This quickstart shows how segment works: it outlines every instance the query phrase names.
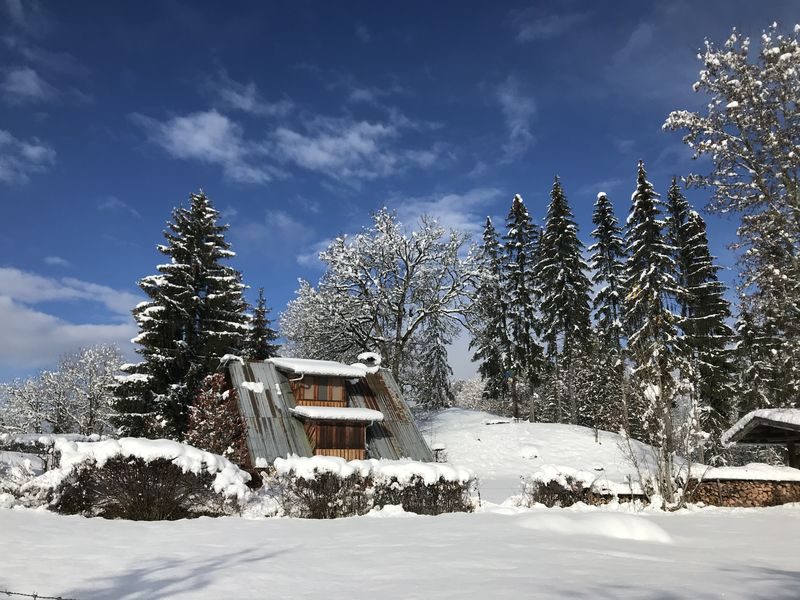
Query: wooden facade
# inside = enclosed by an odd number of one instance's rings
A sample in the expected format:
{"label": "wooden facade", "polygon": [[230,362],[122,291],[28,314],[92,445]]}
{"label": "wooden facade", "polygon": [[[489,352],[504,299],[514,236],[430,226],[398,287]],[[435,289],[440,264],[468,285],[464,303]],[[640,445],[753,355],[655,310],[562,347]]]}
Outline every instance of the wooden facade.
{"label": "wooden facade", "polygon": [[344,380],[340,378],[317,376],[304,376],[301,380],[291,381],[292,390],[297,406],[347,407],[347,401]]}
{"label": "wooden facade", "polygon": [[309,420],[303,424],[314,455],[339,456],[347,460],[366,459],[366,423],[362,422],[334,421],[327,421]]}

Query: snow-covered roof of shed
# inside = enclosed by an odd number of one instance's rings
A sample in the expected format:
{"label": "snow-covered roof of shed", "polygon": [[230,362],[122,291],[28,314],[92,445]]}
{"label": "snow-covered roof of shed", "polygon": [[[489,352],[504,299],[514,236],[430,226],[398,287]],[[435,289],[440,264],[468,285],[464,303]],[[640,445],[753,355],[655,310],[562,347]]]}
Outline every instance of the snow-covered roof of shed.
{"label": "snow-covered roof of shed", "polygon": [[379,411],[367,408],[353,407],[331,407],[309,406],[298,406],[291,409],[291,411],[294,415],[299,417],[317,420],[330,420],[353,421],[376,422],[383,421],[384,415]]}
{"label": "snow-covered roof of shed", "polygon": [[352,378],[363,378],[367,372],[365,366],[361,365],[348,365],[333,361],[280,357],[267,359],[277,368],[282,371],[286,371],[300,375],[311,375],[337,377]]}
{"label": "snow-covered roof of shed", "polygon": [[[724,445],[740,442],[747,443],[744,439],[749,431],[760,425],[764,425],[791,430],[796,430],[800,433],[800,409],[760,409],[748,413],[723,434],[721,440]],[[759,443],[755,441],[751,443]]]}

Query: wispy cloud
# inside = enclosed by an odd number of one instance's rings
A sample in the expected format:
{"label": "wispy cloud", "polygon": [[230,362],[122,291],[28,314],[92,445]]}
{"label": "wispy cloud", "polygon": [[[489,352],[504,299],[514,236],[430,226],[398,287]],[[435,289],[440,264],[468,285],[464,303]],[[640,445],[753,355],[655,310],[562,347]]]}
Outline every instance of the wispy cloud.
{"label": "wispy cloud", "polygon": [[333,241],[332,238],[325,238],[314,243],[307,247],[300,253],[296,257],[296,262],[300,265],[307,268],[322,268],[323,264],[319,257],[320,253],[327,249]]}
{"label": "wispy cloud", "polygon": [[28,304],[55,301],[87,301],[99,303],[113,314],[127,316],[131,310],[142,298],[138,295],[128,292],[74,278],[52,278],[10,267],[0,267],[0,294],[7,296],[16,301]]}
{"label": "wispy cloud", "polygon": [[496,99],[499,104],[505,120],[509,135],[509,139],[503,147],[506,161],[510,161],[520,155],[525,153],[535,141],[535,137],[531,131],[531,122],[537,111],[535,100],[522,92],[517,78],[511,75],[496,90]]}
{"label": "wispy cloud", "polygon": [[370,32],[364,24],[360,23],[356,25],[355,32],[356,36],[361,42],[365,44],[370,42],[372,36]]}
{"label": "wispy cloud", "polygon": [[399,220],[409,227],[415,227],[423,215],[434,217],[445,229],[453,229],[475,235],[479,233],[482,229],[486,216],[492,214],[492,204],[501,197],[502,193],[498,188],[479,187],[471,189],[463,193],[446,193],[417,198],[395,198],[389,204],[396,207]]}
{"label": "wispy cloud", "polygon": [[26,183],[32,174],[44,171],[55,162],[56,153],[51,147],[41,142],[36,137],[26,141],[13,136],[8,132],[0,129],[0,182],[11,183]]}
{"label": "wispy cloud", "polygon": [[16,67],[6,71],[0,86],[4,99],[8,102],[14,104],[20,104],[40,102],[55,98],[57,94],[55,88],[48,83],[33,69],[29,67]]}
{"label": "wispy cloud", "polygon": [[568,32],[573,28],[586,20],[591,16],[591,12],[578,12],[548,13],[540,8],[536,7],[513,12],[511,18],[512,24],[516,32],[516,40],[521,43],[545,40],[560,36]]}
{"label": "wispy cloud", "polygon": [[194,160],[222,167],[224,175],[234,181],[250,183],[264,183],[270,181],[279,173],[275,168],[262,164],[255,164],[251,159],[260,153],[259,145],[245,140],[241,126],[215,110],[211,110],[172,118],[162,122],[140,114],[133,115],[133,119],[145,128],[150,141],[160,146],[173,157],[186,160]]}
{"label": "wispy cloud", "polygon": [[124,212],[138,219],[142,218],[141,213],[127,203],[114,196],[110,196],[96,205],[99,211],[115,211]]}
{"label": "wispy cloud", "polygon": [[4,9],[9,18],[11,24],[18,29],[29,35],[40,36],[45,34],[50,28],[50,23],[39,2],[32,0],[4,0]]}
{"label": "wispy cloud", "polygon": [[58,256],[48,256],[44,258],[44,263],[51,266],[61,267],[68,268],[72,266],[70,262],[62,257]]}
{"label": "wispy cloud", "polygon": [[342,182],[355,184],[360,181],[371,180],[396,174],[412,166],[427,168],[434,164],[443,151],[440,145],[427,148],[405,149],[398,147],[397,143],[408,124],[392,120],[385,122],[359,120],[344,118],[317,117],[300,129],[281,127],[274,133],[272,140],[275,156],[285,163],[293,164],[307,170],[320,173]]}
{"label": "wispy cloud", "polygon": [[254,82],[240,83],[230,78],[225,70],[220,70],[217,77],[210,84],[223,106],[232,109],[255,115],[269,117],[281,117],[290,113],[294,108],[294,103],[288,99],[283,99],[270,102],[265,100],[259,92]]}

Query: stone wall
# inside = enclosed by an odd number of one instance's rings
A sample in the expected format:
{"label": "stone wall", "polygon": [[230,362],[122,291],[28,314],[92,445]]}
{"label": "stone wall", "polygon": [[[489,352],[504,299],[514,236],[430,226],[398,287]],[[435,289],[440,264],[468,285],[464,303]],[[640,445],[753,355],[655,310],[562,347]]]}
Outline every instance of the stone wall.
{"label": "stone wall", "polygon": [[699,483],[695,480],[691,480],[687,488],[688,494],[687,500],[692,503],[702,502],[708,505],[728,507],[759,507],[772,506],[794,502],[800,502],[800,481],[727,480],[704,480]]}

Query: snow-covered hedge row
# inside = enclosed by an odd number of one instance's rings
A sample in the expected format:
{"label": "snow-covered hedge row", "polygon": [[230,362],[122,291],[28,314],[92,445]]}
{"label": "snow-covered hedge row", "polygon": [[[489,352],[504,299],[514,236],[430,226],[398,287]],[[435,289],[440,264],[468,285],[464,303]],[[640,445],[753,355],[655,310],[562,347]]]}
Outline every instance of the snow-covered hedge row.
{"label": "snow-covered hedge row", "polygon": [[522,479],[521,492],[517,498],[519,504],[530,507],[538,503],[549,507],[558,506],[570,506],[578,502],[596,503],[602,499],[624,496],[630,498],[644,497],[643,491],[639,482],[620,483],[610,481],[605,477],[596,473],[576,469],[564,466],[543,465],[533,475]]}
{"label": "snow-covered hedge row", "polygon": [[426,463],[407,460],[364,460],[346,461],[342,458],[321,456],[307,457],[292,456],[285,459],[277,459],[263,474],[266,492],[275,498],[283,515],[307,518],[335,518],[364,514],[375,508],[381,508],[388,505],[402,505],[406,512],[434,515],[449,512],[470,512],[473,508],[471,496],[476,483],[470,471],[439,463]]}
{"label": "snow-covered hedge row", "polygon": [[247,483],[251,477],[225,458],[187,445],[168,440],[152,440],[135,438],[93,442],[77,442],[61,439],[55,440],[54,449],[60,460],[59,466],[26,483],[19,490],[28,498],[44,500],[55,510],[66,513],[148,520],[170,519],[207,514],[223,514],[249,494]]}

